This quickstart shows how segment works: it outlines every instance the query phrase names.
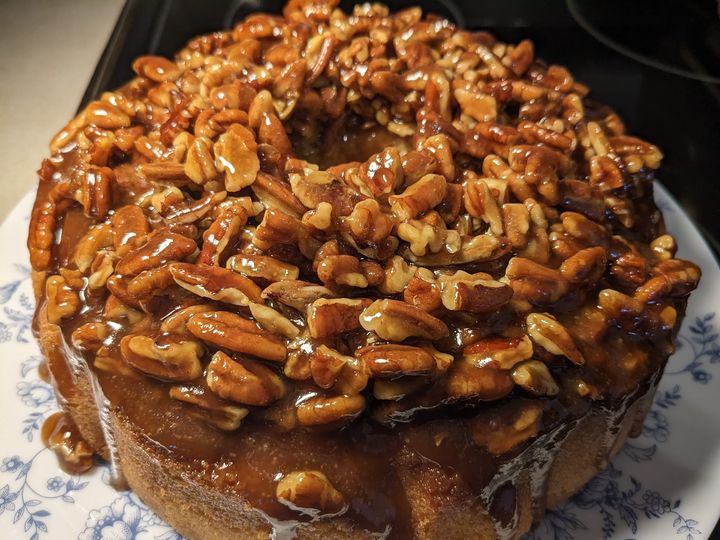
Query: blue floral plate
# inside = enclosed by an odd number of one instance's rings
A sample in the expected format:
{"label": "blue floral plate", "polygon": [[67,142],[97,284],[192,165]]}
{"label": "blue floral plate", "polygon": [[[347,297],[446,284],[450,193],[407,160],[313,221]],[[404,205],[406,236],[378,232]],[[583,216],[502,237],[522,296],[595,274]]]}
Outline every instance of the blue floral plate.
{"label": "blue floral plate", "polygon": [[[679,256],[695,261],[703,269],[703,280],[691,299],[675,356],[671,358],[640,437],[628,443],[607,470],[596,476],[574,498],[548,513],[538,528],[527,537],[533,540],[662,539],[700,540],[709,536],[720,513],[718,490],[720,479],[720,315],[720,269],[711,252],[687,216],[660,185],[656,197],[664,213],[668,228],[681,246]],[[6,248],[0,267],[0,489],[0,537],[25,540],[78,538],[84,540],[176,539],[180,536],[144,505],[132,492],[118,492],[108,485],[108,469],[101,462],[88,474],[76,478],[60,471],[54,456],[39,440],[39,430],[44,419],[58,408],[51,387],[39,379],[36,368],[41,356],[30,329],[33,302],[25,240],[33,194],[28,194],[0,228],[0,244]]]}

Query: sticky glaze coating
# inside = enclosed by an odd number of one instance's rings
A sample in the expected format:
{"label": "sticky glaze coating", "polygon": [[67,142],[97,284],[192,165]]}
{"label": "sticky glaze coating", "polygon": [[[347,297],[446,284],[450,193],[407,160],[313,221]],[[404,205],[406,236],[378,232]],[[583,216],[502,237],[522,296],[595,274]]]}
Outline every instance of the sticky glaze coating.
{"label": "sticky glaze coating", "polygon": [[99,396],[177,462],[201,464],[216,488],[238,493],[273,521],[348,518],[359,530],[413,537],[413,513],[395,469],[412,454],[437,464],[476,497],[486,499],[500,536],[514,534],[513,500],[496,475],[535,442],[555,437],[596,407],[621,415],[652,388],[671,351],[688,296],[701,277],[697,265],[674,257],[676,247],[652,198],[653,173],[663,156],[655,146],[627,134],[619,116],[587,98],[588,90],[564,68],[535,59],[531,41],[508,45],[483,32],[467,32],[415,8],[392,14],[382,5],[360,6],[347,15],[330,2],[292,1],[281,17],[255,15],[227,31],[193,39],[175,58],[141,57],[132,64],[138,78],[90,104],[51,141],[52,156],[43,162],[28,243],[43,324],[59,327],[69,368],[49,366],[61,398],[71,393],[78,364],[89,367]]}

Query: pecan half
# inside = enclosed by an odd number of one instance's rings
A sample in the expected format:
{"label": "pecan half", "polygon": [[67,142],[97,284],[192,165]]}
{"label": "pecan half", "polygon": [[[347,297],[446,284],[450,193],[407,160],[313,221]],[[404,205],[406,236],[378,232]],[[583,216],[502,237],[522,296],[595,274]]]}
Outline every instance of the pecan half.
{"label": "pecan half", "polygon": [[142,335],[129,335],[122,338],[120,342],[120,347],[123,358],[131,366],[146,374],[165,380],[180,381],[188,381],[198,378],[202,373],[202,367],[200,360],[204,352],[202,345],[196,341],[185,339],[170,335],[162,335],[156,338]]}
{"label": "pecan half", "polygon": [[293,471],[282,477],[276,488],[277,500],[295,510],[300,510],[314,515],[319,511],[323,514],[338,514],[347,506],[344,496],[336,489],[321,471]]}
{"label": "pecan half", "polygon": [[169,396],[190,406],[190,414],[223,431],[233,431],[238,429],[250,411],[246,408],[237,406],[219,398],[214,394],[206,390],[203,386],[189,385],[180,385],[170,387]]}
{"label": "pecan half", "polygon": [[448,327],[440,320],[417,307],[404,302],[388,299],[377,300],[365,309],[360,316],[360,324],[368,331],[373,331],[382,338],[393,341],[401,341],[412,336],[433,340],[438,340],[448,335]]}
{"label": "pecan half", "polygon": [[436,371],[437,363],[435,357],[426,349],[419,347],[396,344],[381,344],[363,347],[355,352],[356,357],[365,364],[373,377],[387,377],[392,378],[402,375],[428,375]]}
{"label": "pecan half", "polygon": [[299,267],[279,260],[273,257],[260,255],[239,254],[229,257],[226,263],[227,268],[251,278],[261,278],[273,282],[277,282],[285,280],[297,280],[299,273]]}
{"label": "pecan half", "polygon": [[308,306],[320,298],[332,298],[336,297],[336,293],[325,287],[314,283],[298,280],[290,279],[276,282],[270,285],[262,291],[262,298],[275,300],[281,303],[294,308],[299,311],[305,312]]}
{"label": "pecan half", "polygon": [[350,422],[359,416],[365,408],[365,399],[361,394],[347,396],[343,395],[331,397],[315,396],[311,396],[300,401],[297,406],[297,414],[300,424],[306,426],[315,426],[339,423],[346,423]]}
{"label": "pecan half", "polygon": [[194,241],[178,234],[166,231],[153,234],[146,244],[124,256],[117,264],[115,269],[117,273],[126,276],[134,276],[145,270],[156,268],[171,261],[181,260],[197,252],[197,246]]}
{"label": "pecan half", "polygon": [[222,302],[245,307],[254,302],[261,302],[261,289],[250,279],[230,270],[220,267],[182,263],[174,263],[169,266],[169,270],[176,284],[199,296]]}
{"label": "pecan half", "polygon": [[187,329],[196,337],[215,346],[273,361],[283,361],[286,356],[286,348],[279,339],[263,331],[253,322],[233,313],[222,311],[210,311],[212,312],[199,313],[190,317],[186,324]]}
{"label": "pecan half", "polygon": [[447,182],[443,176],[436,174],[428,174],[405,189],[402,194],[390,196],[388,200],[394,215],[401,221],[405,221],[413,218],[433,208],[442,202],[445,197],[447,190]]}
{"label": "pecan half", "polygon": [[207,384],[212,391],[222,398],[246,405],[266,406],[283,397],[287,390],[284,382],[275,372],[256,361],[233,358],[219,350],[213,356],[207,368]]}

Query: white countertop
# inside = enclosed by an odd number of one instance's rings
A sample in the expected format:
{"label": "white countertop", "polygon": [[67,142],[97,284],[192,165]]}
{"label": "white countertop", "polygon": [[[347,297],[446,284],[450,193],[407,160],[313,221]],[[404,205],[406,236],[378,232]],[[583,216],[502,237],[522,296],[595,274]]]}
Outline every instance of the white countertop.
{"label": "white countertop", "polygon": [[49,156],[48,143],[52,137],[73,116],[124,2],[123,0],[0,0],[0,221],[4,219],[21,197],[35,186],[37,181],[36,172],[43,158]]}

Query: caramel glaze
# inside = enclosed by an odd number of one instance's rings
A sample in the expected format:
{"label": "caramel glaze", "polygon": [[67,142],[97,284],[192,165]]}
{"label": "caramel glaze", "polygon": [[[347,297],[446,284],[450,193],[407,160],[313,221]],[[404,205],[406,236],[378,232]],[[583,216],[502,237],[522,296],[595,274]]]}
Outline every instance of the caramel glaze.
{"label": "caramel glaze", "polygon": [[[189,414],[185,405],[168,397],[169,383],[132,373],[115,374],[93,369],[93,355],[84,355],[70,344],[73,330],[85,322],[101,319],[104,297],[82,294],[86,307],[77,315],[62,322],[66,365],[49,365],[60,400],[72,396],[77,371],[90,369],[96,383],[96,399],[100,410],[110,406],[141,431],[158,452],[180,462],[216,488],[241,495],[274,525],[277,534],[293,530],[297,523],[311,519],[277,502],[274,477],[295,470],[323,470],[350,502],[345,514],[360,528],[382,537],[407,538],[412,536],[410,510],[396,467],[407,452],[437,465],[473,496],[486,502],[501,538],[512,536],[518,519],[517,498],[512,471],[530,471],[535,519],[543,513],[546,480],[558,446],[574,425],[594,408],[612,412],[606,448],[595,448],[599,468],[605,465],[620,424],[629,406],[639,399],[649,400],[673,343],[667,335],[660,341],[612,330],[604,342],[579,344],[587,363],[582,368],[564,361],[550,362],[551,372],[565,385],[555,398],[532,398],[517,389],[500,401],[462,405],[453,404],[432,385],[422,392],[405,409],[393,415],[394,425],[380,425],[367,415],[341,430],[282,429],[277,422],[268,421],[268,414],[251,413],[238,432],[220,432]],[[473,441],[472,432],[509,422],[518,406],[526,401],[539,404],[543,411],[538,434],[498,457]],[[53,252],[53,268],[66,266],[77,240],[86,232],[89,223],[77,206],[69,206],[62,214]],[[83,444],[67,414],[50,418],[42,431],[51,447],[60,454]],[[643,191],[637,198],[638,216],[651,216],[643,228],[646,238],[654,237],[663,229],[652,201],[652,178],[638,175],[635,189]],[[458,353],[457,334],[506,325],[511,314],[503,310],[471,325],[459,319],[447,322],[454,328],[450,338],[437,345],[444,351]],[[42,170],[37,205],[47,197],[49,187],[71,173],[74,163],[73,148]],[[596,295],[596,289],[584,297],[567,300],[549,310],[569,329],[581,332],[583,323],[581,306]],[[580,397],[566,385],[579,377],[599,390],[595,401]],[[127,329],[113,322],[114,333],[104,342],[120,363],[119,342]],[[294,390],[273,408],[277,410],[303,397],[308,390],[297,382]],[[118,467],[109,428],[104,435],[114,466]],[[72,472],[86,468],[87,458],[80,464],[60,463]],[[166,315],[169,307],[158,301],[156,316]],[[131,189],[121,195],[126,202],[133,200],[136,195]],[[682,315],[685,298],[672,303]],[[477,269],[493,273],[493,267]],[[572,210],[572,200],[563,204]]]}

